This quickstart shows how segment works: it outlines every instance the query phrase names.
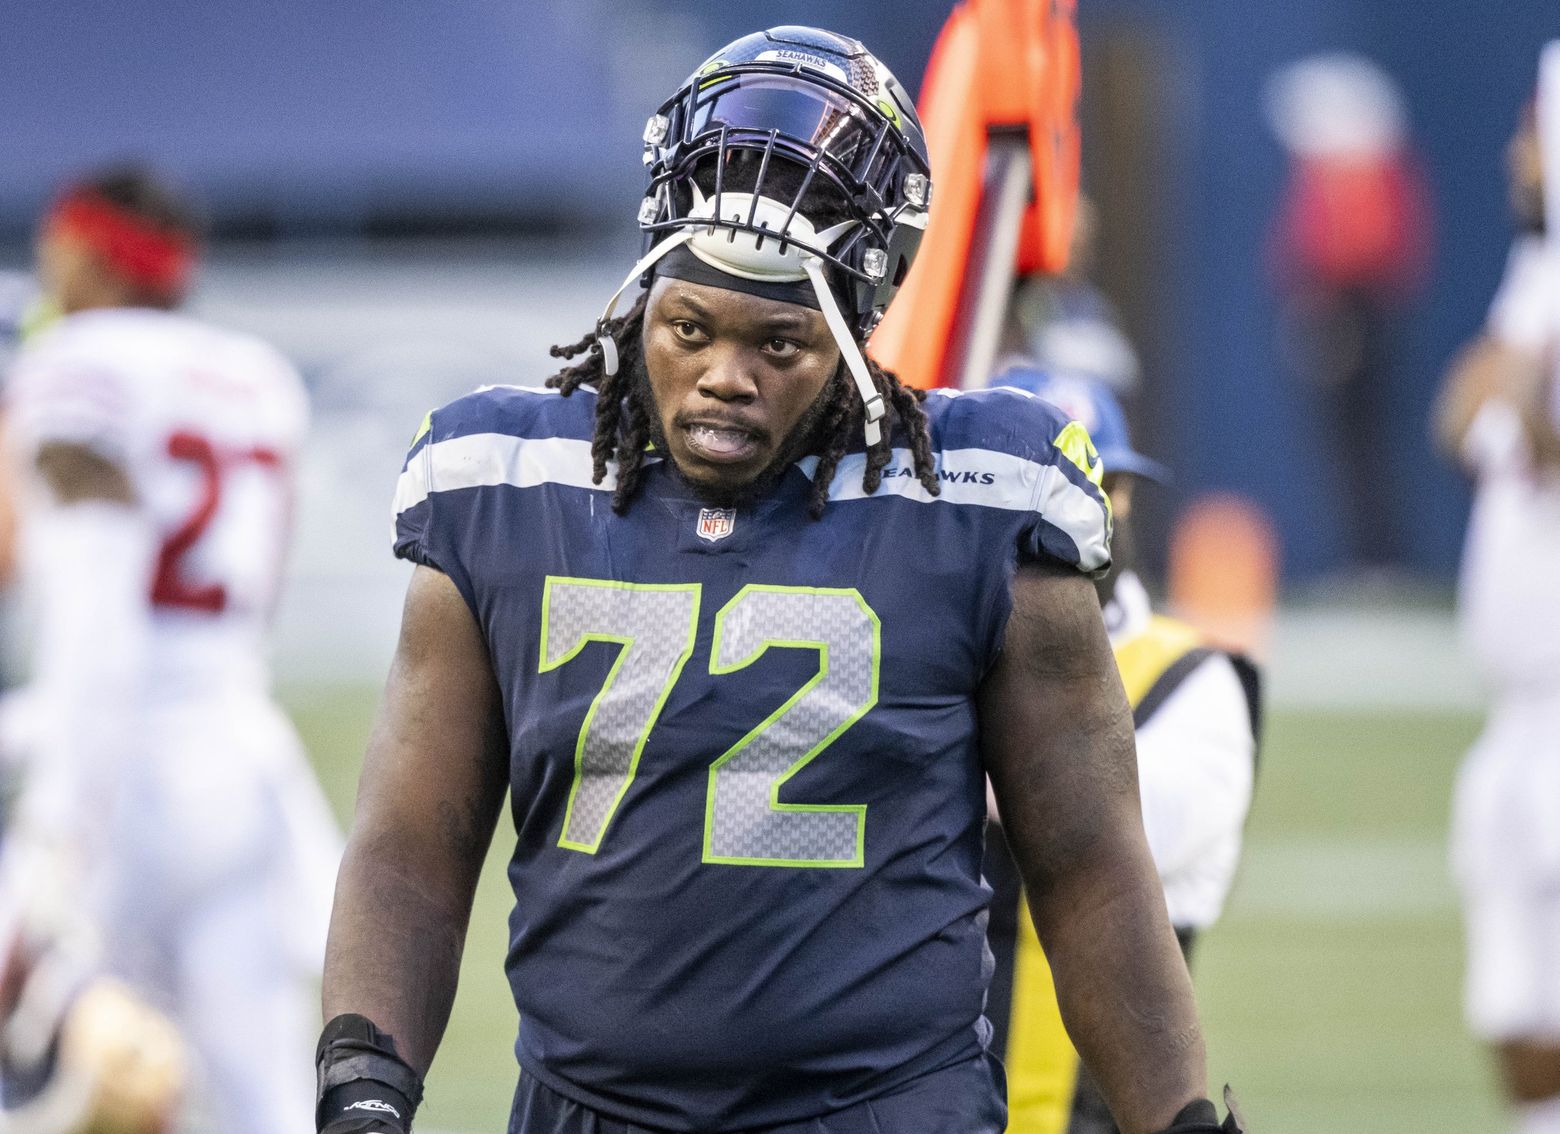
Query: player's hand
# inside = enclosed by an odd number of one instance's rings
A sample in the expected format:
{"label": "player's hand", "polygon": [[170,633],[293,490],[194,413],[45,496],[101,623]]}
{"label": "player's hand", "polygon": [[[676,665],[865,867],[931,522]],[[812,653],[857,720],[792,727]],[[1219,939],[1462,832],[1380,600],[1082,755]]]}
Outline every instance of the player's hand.
{"label": "player's hand", "polygon": [[1219,1124],[1216,1106],[1208,1099],[1196,1100],[1181,1110],[1170,1127],[1166,1128],[1161,1134],[1249,1134],[1232,1090],[1227,1085],[1224,1090],[1224,1100],[1228,1113],[1223,1123]]}

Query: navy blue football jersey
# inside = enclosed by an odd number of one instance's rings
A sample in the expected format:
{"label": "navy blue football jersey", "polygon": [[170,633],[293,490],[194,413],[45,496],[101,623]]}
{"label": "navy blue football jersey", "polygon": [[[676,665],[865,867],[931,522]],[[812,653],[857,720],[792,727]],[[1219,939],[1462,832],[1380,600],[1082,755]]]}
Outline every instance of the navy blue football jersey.
{"label": "navy blue football jersey", "polygon": [[985,802],[975,692],[1000,649],[1016,565],[1049,558],[1093,572],[1108,565],[1109,516],[1088,434],[1045,403],[1011,389],[928,397],[940,496],[920,484],[902,439],[876,493],[863,492],[861,451],[842,459],[821,519],[809,518],[814,457],[798,462],[759,502],[732,510],[710,507],[653,453],[640,492],[621,516],[610,508],[614,478],[592,484],[593,393],[493,387],[433,412],[415,442],[397,488],[395,553],[446,573],[467,600],[484,635],[507,713],[516,847],[508,872],[516,895],[507,968],[521,1020],[516,1052],[523,1069],[560,1093],[621,1120],[671,1129],[731,1129],[801,1121],[892,1091],[916,1076],[980,1053],[990,1032],[981,1012],[991,964],[984,933],[989,892],[980,876]]}

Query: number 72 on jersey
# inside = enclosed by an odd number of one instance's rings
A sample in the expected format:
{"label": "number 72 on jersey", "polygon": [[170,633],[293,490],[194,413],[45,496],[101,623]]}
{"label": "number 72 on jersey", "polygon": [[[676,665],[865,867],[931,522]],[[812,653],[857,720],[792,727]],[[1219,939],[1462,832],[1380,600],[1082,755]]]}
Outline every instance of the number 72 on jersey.
{"label": "number 72 on jersey", "polygon": [[[857,590],[747,585],[716,613],[709,674],[719,677],[751,666],[770,648],[812,650],[818,657],[818,670],[801,688],[710,765],[703,828],[703,861],[717,864],[783,867],[862,867],[866,805],[781,803],[778,794],[785,783],[825,751],[877,703],[881,652],[880,620]],[[593,641],[621,646],[603,685],[586,714],[575,749],[575,773],[558,845],[585,853],[596,854],[618,807],[630,789],[646,742],[694,647],[702,590],[700,584],[644,584],[548,576],[542,603],[540,672],[565,666]]]}

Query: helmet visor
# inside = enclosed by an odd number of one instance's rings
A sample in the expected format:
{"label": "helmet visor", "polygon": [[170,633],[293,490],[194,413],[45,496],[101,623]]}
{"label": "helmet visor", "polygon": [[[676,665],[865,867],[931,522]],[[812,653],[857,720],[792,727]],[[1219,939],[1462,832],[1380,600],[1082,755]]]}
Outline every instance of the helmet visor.
{"label": "helmet visor", "polygon": [[845,96],[816,85],[799,83],[787,75],[738,74],[715,77],[707,88],[696,90],[684,129],[684,142],[725,129],[732,133],[778,134],[786,139],[824,152],[848,170],[856,173],[860,161],[874,148],[881,123],[875,123],[863,108]]}

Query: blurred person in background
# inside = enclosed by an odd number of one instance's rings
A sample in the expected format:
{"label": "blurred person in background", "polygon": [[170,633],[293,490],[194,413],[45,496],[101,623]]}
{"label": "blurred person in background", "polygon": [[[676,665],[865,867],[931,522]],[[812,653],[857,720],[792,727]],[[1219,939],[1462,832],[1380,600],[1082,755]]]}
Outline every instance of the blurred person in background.
{"label": "blurred person in background", "polygon": [[[1260,721],[1260,678],[1255,664],[1245,656],[1216,649],[1194,627],[1152,611],[1146,588],[1137,573],[1132,520],[1133,495],[1139,481],[1164,482],[1165,468],[1133,449],[1122,408],[1107,385],[1085,376],[1056,375],[1020,362],[997,374],[991,384],[1022,389],[1052,404],[1087,428],[1097,447],[1114,516],[1110,571],[1094,582],[1114,655],[1132,706],[1144,826],[1177,937],[1188,960],[1197,935],[1217,921],[1234,878],[1253,787]],[[1062,1025],[1049,969],[1024,903],[1018,876],[997,815],[988,827],[984,872],[994,892],[989,933],[998,966],[987,1008],[995,1028],[994,1048],[1003,1056],[1009,1084],[1009,1130],[1014,1134],[1116,1134],[1117,1128],[1088,1068],[1080,1063]]]}
{"label": "blurred person in background", "polygon": [[476,880],[507,793],[516,830],[509,974],[520,1019],[513,1134],[758,1130],[779,1134],[997,1134],[1005,1125],[1000,1069],[987,1051],[985,905],[979,869],[989,770],[1076,1035],[1130,1134],[1226,1132],[1209,1101],[1196,1008],[1144,841],[1131,764],[1131,726],[1088,575],[1107,566],[1109,513],[1086,432],[1048,405],[1012,390],[918,396],[861,352],[918,246],[931,190],[921,128],[904,89],[856,40],[792,26],[744,37],[712,56],[646,124],[650,192],[638,211],[648,247],[589,335],[553,353],[574,361],[540,389],[491,387],[433,412],[416,436],[396,493],[396,554],[416,563],[391,676],[365,763],[331,925],[320,1058],[320,1128],[330,1134],[407,1130],[450,1011]]}
{"label": "blurred person in background", "polygon": [[180,312],[196,265],[200,227],[190,201],[140,168],[116,168],[90,174],[63,190],[42,219],[37,241],[37,276],[60,317],[21,346],[5,394],[7,441],[20,466],[23,577],[37,624],[31,683],[6,701],[0,714],[0,748],[22,767],[23,786],[0,848],[0,937],[12,986],[2,1054],[13,1084],[46,1080],[48,1044],[23,1051],[19,1036],[50,1025],[25,1016],[51,1006],[63,1025],[76,991],[92,987],[94,973],[113,974],[178,1023],[220,1129],[256,1134],[308,1129],[313,1093],[307,1050],[315,1019],[307,979],[319,971],[339,835],[288,719],[270,699],[265,642],[291,525],[293,467],[307,427],[307,395],[293,367],[265,342],[206,324]]}
{"label": "blurred person in background", "polygon": [[1486,727],[1459,772],[1453,807],[1452,856],[1464,904],[1467,952],[1465,1007],[1472,1032],[1493,1045],[1520,1134],[1560,1134],[1560,381],[1560,247],[1556,243],[1556,174],[1560,167],[1560,41],[1544,51],[1538,98],[1523,111],[1507,152],[1510,196],[1518,231],[1483,331],[1452,363],[1435,417],[1438,443],[1474,480],[1475,496],[1465,543],[1459,601],[1463,634],[1493,693]]}
{"label": "blurred person in background", "polygon": [[[0,391],[16,355],[25,339],[47,325],[54,313],[46,298],[40,295],[35,281],[24,272],[0,272]],[[3,450],[5,430],[0,426],[0,590],[11,583],[16,563],[16,499],[18,492],[14,480],[14,460]],[[7,663],[14,660],[7,641],[0,651],[0,687],[14,678]],[[8,639],[10,627],[5,625],[10,609],[0,609],[0,632]],[[5,763],[0,759],[0,783],[5,777]],[[4,402],[0,402],[1,416]],[[4,816],[0,816],[1,830]]]}
{"label": "blurred person in background", "polygon": [[1138,391],[1140,368],[1137,352],[1121,327],[1117,309],[1092,280],[1099,215],[1088,196],[1080,196],[1066,270],[1056,275],[1035,274],[1016,282],[1002,345],[1004,353],[995,368],[999,371],[1012,364],[1027,363],[1055,373],[1066,373],[1104,384],[1117,398],[1127,398]]}
{"label": "blurred person in background", "polygon": [[1320,409],[1320,425],[1338,474],[1335,498],[1351,563],[1368,567],[1391,565],[1399,555],[1399,535],[1382,458],[1389,448],[1380,427],[1387,419],[1395,351],[1396,313],[1425,281],[1431,242],[1429,196],[1419,162],[1410,145],[1402,96],[1393,80],[1373,61],[1347,52],[1304,58],[1272,77],[1266,106],[1275,133],[1291,160],[1270,243],[1271,270],[1279,290],[1285,359],[1311,386]]}

